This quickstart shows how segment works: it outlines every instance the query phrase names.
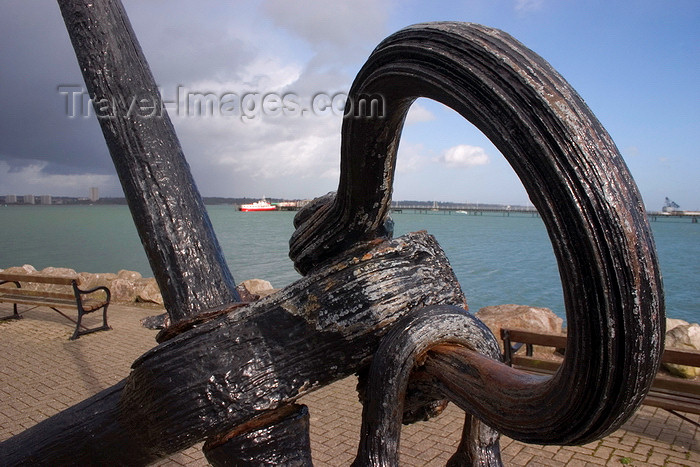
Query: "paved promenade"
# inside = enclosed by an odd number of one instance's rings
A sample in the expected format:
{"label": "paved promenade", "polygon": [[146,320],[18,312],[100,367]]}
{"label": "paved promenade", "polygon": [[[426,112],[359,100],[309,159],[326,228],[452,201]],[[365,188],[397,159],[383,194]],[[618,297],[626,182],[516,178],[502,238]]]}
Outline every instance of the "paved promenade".
{"label": "paved promenade", "polygon": [[[116,383],[128,375],[131,361],[155,345],[155,332],[140,326],[140,319],[162,312],[158,310],[112,305],[109,317],[113,330],[84,336],[75,341],[67,340],[72,332],[72,324],[49,308],[37,309],[27,312],[24,320],[0,322],[0,441],[5,439]],[[504,464],[511,466],[587,466],[591,465],[678,466],[700,466],[700,430],[693,425],[658,409],[643,407],[622,428],[606,438],[584,446],[568,447],[527,445],[504,437],[501,442]],[[309,406],[311,417],[311,438],[315,466],[348,466],[354,457],[359,435],[361,408],[354,390],[355,378],[348,378],[304,397],[301,402]],[[445,413],[433,420],[402,428],[401,464],[409,466],[443,465],[455,450],[461,432],[463,413],[451,404]],[[207,465],[206,459],[196,446],[161,461],[155,465]],[[0,304],[0,316],[11,315],[11,307]],[[700,417],[690,416],[697,421]]]}

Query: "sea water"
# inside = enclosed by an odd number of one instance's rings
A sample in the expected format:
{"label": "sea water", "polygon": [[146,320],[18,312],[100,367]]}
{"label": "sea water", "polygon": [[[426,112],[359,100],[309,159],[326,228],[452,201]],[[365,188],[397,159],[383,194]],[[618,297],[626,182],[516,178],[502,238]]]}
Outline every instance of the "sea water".
{"label": "sea water", "polygon": [[[550,308],[561,317],[565,315],[561,284],[553,251],[542,220],[530,215],[483,215],[406,213],[393,213],[396,237],[410,231],[425,230],[434,235],[444,250],[466,295],[471,310],[475,312],[483,306],[511,303]],[[133,270],[150,277],[152,273],[127,207],[115,205],[71,206],[10,206],[0,208],[0,268],[28,264],[40,269],[48,266],[65,267],[88,272],[116,272],[122,269]],[[295,212],[242,213],[228,205],[214,205],[207,208],[219,242],[236,282],[255,277],[268,280],[276,287],[283,287],[300,278],[288,256],[288,241],[294,229],[292,223]],[[700,323],[700,224],[693,224],[687,219],[663,219],[651,223],[655,239],[665,288],[667,316]]]}

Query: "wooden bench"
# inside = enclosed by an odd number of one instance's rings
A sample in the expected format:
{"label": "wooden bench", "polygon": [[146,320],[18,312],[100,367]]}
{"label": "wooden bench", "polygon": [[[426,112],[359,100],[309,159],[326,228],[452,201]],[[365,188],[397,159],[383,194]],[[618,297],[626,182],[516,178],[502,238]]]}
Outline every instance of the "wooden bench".
{"label": "wooden bench", "polygon": [[[80,277],[52,276],[33,274],[10,274],[0,273],[0,302],[13,303],[13,315],[0,319],[18,319],[22,317],[18,311],[17,304],[28,305],[32,307],[21,312],[25,312],[40,306],[46,306],[57,312],[77,325],[70,339],[73,340],[84,334],[111,329],[107,323],[107,310],[111,296],[108,287],[98,287],[88,290],[80,290]],[[88,328],[82,324],[83,315],[103,309],[102,315],[103,321],[102,326],[92,328]],[[32,290],[21,286],[29,283],[65,286],[66,292],[56,291]],[[77,308],[78,314],[77,322],[57,308]],[[70,293],[68,287],[73,288]]]}
{"label": "wooden bench", "polygon": [[[505,328],[500,330],[504,346],[504,362],[512,367],[540,374],[551,374],[556,373],[561,361],[539,358],[533,354],[533,346],[553,347],[564,353],[566,346],[566,335]],[[700,414],[700,381],[681,378],[668,375],[660,372],[657,375],[647,396],[643,401],[644,405],[659,407],[695,425],[700,426],[697,422],[677,413],[682,412],[696,414]],[[662,355],[662,362],[700,367],[700,350],[683,350],[675,348],[667,348]],[[524,345],[526,349],[525,355],[517,353]]]}

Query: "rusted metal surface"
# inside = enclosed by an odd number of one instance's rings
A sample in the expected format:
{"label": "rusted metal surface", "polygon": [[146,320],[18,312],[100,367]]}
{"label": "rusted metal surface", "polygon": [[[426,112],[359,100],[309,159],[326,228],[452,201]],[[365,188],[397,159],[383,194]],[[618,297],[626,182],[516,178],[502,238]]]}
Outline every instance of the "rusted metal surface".
{"label": "rusted metal surface", "polygon": [[[376,352],[370,369],[369,382],[363,402],[362,428],[357,456],[353,466],[398,466],[398,450],[401,425],[404,413],[404,398],[409,382],[409,378],[414,367],[422,365],[431,347],[446,343],[463,345],[472,349],[488,362],[501,360],[500,349],[497,341],[488,328],[476,318],[458,307],[444,305],[424,308],[413,312],[397,321],[391,332],[385,337]],[[466,427],[459,456],[466,465],[500,465],[500,451],[498,443],[498,433],[486,425],[473,426],[470,416],[465,421]],[[434,397],[439,398],[441,393],[436,390]]]}
{"label": "rusted metal surface", "polygon": [[[0,464],[80,462],[144,464],[205,439],[212,459],[222,465],[248,442],[284,427],[278,416],[301,395],[372,365],[365,381],[362,441],[356,465],[394,465],[405,404],[421,414],[421,407],[447,397],[467,411],[462,443],[450,464],[499,464],[497,431],[517,439],[544,444],[582,444],[615,430],[633,413],[648,390],[659,365],[664,327],[663,293],[653,242],[639,193],[612,140],[575,91],[545,61],[502,31],[467,23],[430,23],[409,27],[387,38],[376,48],[352,85],[349,105],[366,95],[381,95],[384,106],[380,119],[351,115],[343,121],[340,183],[337,193],[321,197],[296,216],[289,256],[305,277],[274,295],[218,314],[239,299],[216,241],[169,120],[150,122],[120,116],[101,125],[173,323],[187,322],[168,333],[169,339],[137,360],[128,379],[0,444]],[[430,97],[453,108],[485,133],[514,167],[545,223],[558,261],[565,297],[569,339],[564,363],[552,378],[530,376],[501,364],[492,337],[478,321],[455,308],[431,308],[434,304],[465,308],[466,301],[444,255],[433,238],[423,232],[389,240],[393,228],[388,215],[400,131],[411,103],[418,97]],[[97,97],[155,92],[152,77],[118,0],[84,3],[59,0],[89,91]],[[301,428],[297,435],[273,444],[281,459],[298,459],[309,430]]]}
{"label": "rusted metal surface", "polygon": [[385,118],[380,125],[372,119],[352,118],[344,119],[340,184],[337,197],[325,201],[294,233],[289,251],[299,270],[310,270],[354,240],[379,235],[389,206],[396,154],[401,128],[411,103],[418,97],[432,98],[453,108],[486,134],[513,167],[543,219],[552,242],[563,285],[570,342],[562,369],[534,395],[528,395],[519,413],[497,399],[481,413],[482,419],[516,438],[535,443],[584,443],[617,429],[640,404],[652,382],[659,363],[665,326],[663,293],[654,244],[639,192],[613,141],[577,93],[543,59],[502,31],[467,23],[430,23],[409,27],[387,38],[376,48],[354,82],[348,99],[375,94],[384,96]]}
{"label": "rusted metal surface", "polygon": [[276,466],[303,467],[312,465],[309,432],[309,415],[308,408],[304,405],[291,404],[271,414],[273,419],[257,420],[239,427],[231,433],[219,438],[210,439],[203,448],[206,458],[213,467],[261,466]]}

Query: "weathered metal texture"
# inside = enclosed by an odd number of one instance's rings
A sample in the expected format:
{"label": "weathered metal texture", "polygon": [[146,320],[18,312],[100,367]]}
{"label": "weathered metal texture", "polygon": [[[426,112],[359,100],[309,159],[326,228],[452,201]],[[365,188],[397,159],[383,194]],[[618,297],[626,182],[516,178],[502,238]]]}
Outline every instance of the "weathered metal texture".
{"label": "weathered metal texture", "polygon": [[[383,339],[373,359],[363,404],[362,428],[358,453],[352,466],[395,466],[399,464],[398,451],[401,425],[404,413],[404,398],[412,371],[416,366],[420,366],[430,348],[442,344],[460,344],[496,361],[500,361],[501,356],[498,342],[489,329],[476,318],[458,307],[443,305],[423,308],[403,317],[392,327],[392,331]],[[456,459],[466,465],[501,465],[498,433],[482,423],[476,422],[478,426],[473,425],[471,417],[467,415],[463,441]],[[441,394],[437,390],[434,397],[439,398]]]}
{"label": "weathered metal texture", "polygon": [[304,405],[293,404],[284,407],[275,413],[273,420],[265,421],[263,428],[255,428],[249,431],[247,425],[241,426],[228,435],[221,439],[211,440],[205,444],[203,450],[208,461],[213,467],[272,466],[305,467],[312,465],[309,432],[310,425],[308,408]]}
{"label": "weathered metal texture", "polygon": [[[372,54],[351,88],[350,102],[362,95],[381,95],[385,107],[382,119],[348,117],[344,120],[339,194],[327,195],[297,216],[289,254],[305,277],[278,293],[200,324],[191,318],[238,300],[226,267],[168,119],[105,118],[101,124],[147,252],[173,319],[195,326],[167,340],[135,362],[128,379],[0,444],[0,464],[114,463],[143,464],[208,438],[218,439],[243,425],[249,435],[275,427],[266,417],[283,409],[303,394],[366,367],[391,324],[414,311],[438,303],[465,306],[464,297],[437,243],[426,234],[413,234],[388,242],[392,229],[387,217],[398,141],[406,113],[417,96],[429,97],[447,104],[481,129],[496,145],[515,169],[547,226],[562,276],[569,328],[567,354],[560,371],[551,379],[528,376],[480,353],[442,341],[441,335],[465,335],[457,342],[473,343],[480,330],[436,316],[421,322],[420,330],[439,329],[433,343],[428,330],[416,348],[429,350],[417,360],[409,344],[406,361],[385,360],[386,372],[370,377],[369,387],[380,386],[384,374],[403,375],[418,362],[420,377],[488,425],[512,437],[531,443],[581,444],[616,429],[641,402],[658,368],[664,327],[663,295],[653,242],[639,194],[614,144],[579,96],[546,62],[501,31],[460,22],[416,25],[388,37]],[[89,89],[94,96],[131,96],[137,91],[155,97],[153,81],[118,0],[82,3],[59,0]],[[461,447],[452,463],[495,461],[492,432],[468,418]],[[378,426],[374,436],[396,428],[384,419],[395,413],[373,415],[368,408],[365,423]]]}
{"label": "weathered metal texture", "polygon": [[135,361],[126,381],[52,417],[0,444],[0,464],[9,465],[40,461],[50,466],[68,462],[90,464],[145,464],[211,437],[216,438],[248,422],[250,430],[261,429],[253,420],[293,402],[306,393],[350,375],[369,364],[381,338],[396,320],[413,310],[436,304],[456,304],[465,308],[465,300],[446,257],[433,237],[421,231],[391,240],[358,244],[343,258],[322,268],[278,292],[179,334],[156,347]]}
{"label": "weathered metal texture", "polygon": [[100,125],[119,177],[137,229],[172,322],[176,322],[198,314],[203,310],[239,300],[233,277],[228,268],[171,122],[165,109],[155,81],[121,3],[117,0],[82,1],[58,0],[59,5],[89,93],[95,105]]}
{"label": "weathered metal texture", "polygon": [[382,235],[382,226],[388,211],[400,131],[411,103],[418,97],[429,97],[452,107],[486,134],[514,168],[543,219],[552,242],[562,280],[569,332],[569,344],[563,365],[553,379],[523,391],[498,386],[491,393],[490,403],[467,407],[488,424],[511,437],[533,443],[581,444],[616,430],[640,404],[658,369],[664,331],[664,307],[662,286],[653,239],[638,190],[613,141],[576,92],[543,59],[504,32],[479,25],[462,23],[429,23],[409,27],[387,38],[376,48],[356,78],[349,95],[350,102],[364,95],[382,95],[385,119],[345,118],[342,131],[341,178],[337,196],[327,198],[301,221],[290,243],[290,255],[300,272],[311,271],[357,240]]}

